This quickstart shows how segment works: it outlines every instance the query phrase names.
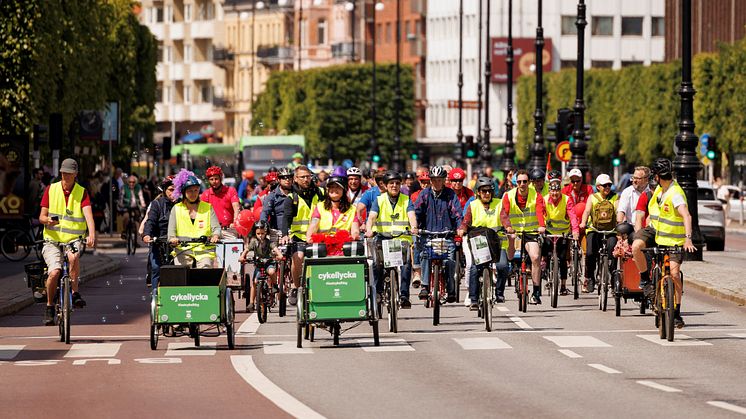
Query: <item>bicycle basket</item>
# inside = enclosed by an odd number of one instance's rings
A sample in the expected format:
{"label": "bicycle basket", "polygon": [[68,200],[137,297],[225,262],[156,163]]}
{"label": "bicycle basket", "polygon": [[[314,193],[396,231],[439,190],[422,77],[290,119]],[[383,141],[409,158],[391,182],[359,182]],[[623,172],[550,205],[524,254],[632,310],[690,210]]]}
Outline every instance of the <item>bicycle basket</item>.
{"label": "bicycle basket", "polygon": [[432,259],[448,259],[448,250],[449,246],[448,241],[444,238],[434,238],[428,240],[425,244],[429,258]]}
{"label": "bicycle basket", "polygon": [[[486,242],[488,246],[491,260],[494,261],[499,261],[501,249],[500,244],[500,238],[496,232],[490,228],[478,227],[473,229],[468,233],[469,243],[471,247],[471,239],[475,237],[481,236],[486,238]],[[473,260],[476,262],[474,249],[470,248]]]}
{"label": "bicycle basket", "polygon": [[45,263],[41,262],[35,262],[24,265],[24,270],[25,268],[27,287],[31,288],[36,302],[41,302],[46,301],[46,283],[47,271]]}

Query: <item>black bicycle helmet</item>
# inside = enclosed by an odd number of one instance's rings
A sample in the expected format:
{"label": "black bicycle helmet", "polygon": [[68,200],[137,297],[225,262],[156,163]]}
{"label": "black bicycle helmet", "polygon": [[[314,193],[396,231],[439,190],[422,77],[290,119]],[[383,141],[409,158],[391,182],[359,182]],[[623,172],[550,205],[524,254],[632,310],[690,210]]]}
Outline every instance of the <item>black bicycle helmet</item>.
{"label": "black bicycle helmet", "polygon": [[416,179],[416,174],[413,172],[408,172],[404,175],[404,179]]}
{"label": "black bicycle helmet", "polygon": [[347,191],[347,180],[345,177],[337,176],[333,176],[329,178],[328,177],[326,185],[328,189],[329,185],[335,184],[339,185],[343,190],[345,194]]}
{"label": "black bicycle helmet", "polygon": [[255,222],[253,227],[255,231],[260,229],[267,230],[269,226],[267,222],[265,221],[259,220]]}
{"label": "black bicycle helmet", "polygon": [[402,177],[401,176],[398,172],[392,170],[385,172],[383,179],[384,184],[388,184],[390,181],[397,180],[402,181]]}
{"label": "black bicycle helmet", "polygon": [[535,180],[541,180],[545,178],[545,174],[544,170],[540,169],[534,169],[530,171],[529,176],[530,180],[534,181]]}
{"label": "black bicycle helmet", "polygon": [[481,189],[482,188],[488,188],[494,191],[494,183],[492,179],[488,177],[484,176],[478,178],[475,187],[477,191]]}
{"label": "black bicycle helmet", "polygon": [[272,166],[268,169],[268,173],[274,172],[278,172],[278,170],[276,166]]}
{"label": "black bicycle helmet", "polygon": [[670,160],[665,158],[657,158],[654,162],[651,168],[651,174],[661,176],[666,176],[672,174],[672,164]]}
{"label": "black bicycle helmet", "polygon": [[294,174],[292,169],[287,167],[282,167],[278,172],[278,176],[281,177],[293,176]]}
{"label": "black bicycle helmet", "polygon": [[628,235],[633,233],[634,229],[632,225],[626,222],[617,225],[616,228],[617,233],[624,235]]}
{"label": "black bicycle helmet", "polygon": [[553,170],[548,173],[548,180],[550,181],[555,180],[555,179],[560,181],[562,180],[562,176],[560,172],[556,170]]}
{"label": "black bicycle helmet", "polygon": [[434,166],[430,169],[429,174],[430,179],[437,178],[446,178],[447,174],[447,171],[441,166]]}

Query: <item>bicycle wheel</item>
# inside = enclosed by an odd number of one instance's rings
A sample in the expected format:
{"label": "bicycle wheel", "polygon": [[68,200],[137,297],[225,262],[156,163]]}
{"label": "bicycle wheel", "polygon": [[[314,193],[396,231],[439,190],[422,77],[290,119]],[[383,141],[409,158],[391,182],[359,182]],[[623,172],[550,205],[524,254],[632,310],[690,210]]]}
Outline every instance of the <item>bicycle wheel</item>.
{"label": "bicycle wheel", "polygon": [[69,276],[64,276],[61,280],[62,293],[61,306],[61,326],[60,324],[61,340],[68,345],[70,342],[70,317],[72,309],[72,296],[71,285]]}
{"label": "bicycle wheel", "polygon": [[654,304],[656,315],[655,320],[656,326],[659,330],[659,335],[660,339],[666,339],[667,335],[666,331],[665,320],[664,304],[665,293],[663,289],[663,284],[661,279],[655,279],[655,285],[656,293],[654,299],[655,299]]}
{"label": "bicycle wheel", "polygon": [[486,331],[491,332],[492,328],[492,303],[493,299],[492,292],[493,289],[492,284],[492,270],[488,267],[483,268],[482,281],[482,305],[481,310],[484,318]]}
{"label": "bicycle wheel", "polygon": [[621,303],[622,293],[621,289],[622,275],[622,271],[616,270],[613,276],[614,290],[615,316],[617,317],[621,316]]}
{"label": "bicycle wheel", "polygon": [[398,277],[397,273],[395,269],[391,269],[389,276],[390,285],[389,298],[389,314],[388,318],[389,324],[389,331],[394,333],[398,333],[398,308],[399,304],[398,293]]}
{"label": "bicycle wheel", "polygon": [[674,282],[671,276],[669,275],[664,278],[665,296],[665,315],[667,336],[666,337],[669,342],[674,342],[674,335],[675,309]]}
{"label": "bicycle wheel", "polygon": [[133,255],[135,250],[135,244],[133,240],[133,230],[131,224],[128,224],[126,230],[125,237],[126,239],[127,255]]}
{"label": "bicycle wheel", "polygon": [[0,248],[4,257],[10,261],[20,261],[26,258],[29,254],[33,246],[33,242],[27,232],[16,228],[7,230],[0,241]]}
{"label": "bicycle wheel", "polygon": [[527,312],[528,300],[528,272],[522,271],[520,274],[520,283],[519,290],[520,288],[519,310],[524,313]]}
{"label": "bicycle wheel", "polygon": [[225,295],[225,325],[228,345],[229,349],[235,349],[235,318],[233,297],[231,288],[226,288]]}
{"label": "bicycle wheel", "polygon": [[433,325],[436,326],[439,324],[440,310],[441,303],[439,294],[440,280],[440,265],[436,265],[431,267],[431,279],[430,283],[431,289],[431,294],[433,310]]}
{"label": "bicycle wheel", "polygon": [[286,284],[287,282],[285,276],[290,274],[289,270],[285,268],[285,263],[280,263],[280,272],[277,277],[279,282],[279,293],[278,297],[279,303],[279,317],[283,317],[286,315],[287,303]]}
{"label": "bicycle wheel", "polygon": [[572,252],[572,265],[571,267],[572,271],[571,276],[573,287],[573,296],[575,300],[579,299],[580,281],[580,259],[579,252],[575,247]]}
{"label": "bicycle wheel", "polygon": [[559,288],[559,261],[556,252],[553,252],[551,261],[550,278],[551,283],[550,292],[550,302],[552,308],[557,308],[558,304]]}
{"label": "bicycle wheel", "polygon": [[200,335],[199,324],[189,324],[189,332],[190,336],[194,339],[194,343],[195,347],[199,347],[200,345]]}
{"label": "bicycle wheel", "polygon": [[608,294],[604,290],[604,283],[606,276],[607,265],[606,262],[606,257],[602,256],[599,261],[599,263],[596,268],[596,282],[598,297],[598,307],[600,311],[605,311],[605,306],[604,302]]}
{"label": "bicycle wheel", "polygon": [[303,293],[303,288],[299,286],[298,293],[298,298],[299,300],[298,309],[296,312],[297,336],[297,348],[302,348],[302,342],[304,338],[304,332],[306,329],[303,323],[303,312],[302,307],[304,306],[299,303],[304,300],[301,299],[304,298]]}
{"label": "bicycle wheel", "polygon": [[458,248],[455,254],[455,268],[456,272],[455,279],[455,288],[456,302],[458,303],[460,300],[460,294],[461,282],[464,276],[464,267],[462,266],[463,258],[462,252]]}
{"label": "bicycle wheel", "polygon": [[159,333],[158,324],[156,323],[157,317],[157,297],[154,293],[151,296],[151,309],[150,316],[151,320],[150,331],[150,346],[151,350],[156,350],[159,338]]}
{"label": "bicycle wheel", "polygon": [[262,324],[266,322],[267,318],[267,307],[265,295],[266,291],[265,287],[266,283],[263,279],[255,282],[255,307],[259,323]]}

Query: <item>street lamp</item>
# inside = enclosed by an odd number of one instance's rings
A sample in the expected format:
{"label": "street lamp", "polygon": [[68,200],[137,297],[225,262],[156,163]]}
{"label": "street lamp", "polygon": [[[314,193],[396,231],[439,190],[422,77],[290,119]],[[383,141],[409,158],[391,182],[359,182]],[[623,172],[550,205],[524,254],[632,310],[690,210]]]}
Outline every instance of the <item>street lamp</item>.
{"label": "street lamp", "polygon": [[508,41],[506,61],[507,71],[507,118],[505,123],[506,129],[506,141],[500,166],[500,168],[507,176],[507,172],[514,169],[516,165],[514,161],[515,151],[513,143],[513,137],[512,102],[513,74],[513,64],[514,58],[512,36],[512,0],[508,0]]}
{"label": "street lamp", "polygon": [[460,166],[465,152],[463,146],[463,132],[462,128],[463,116],[463,0],[459,0],[459,70],[457,87],[458,85],[458,127],[456,137],[457,135],[457,144],[455,148],[454,159]]}
{"label": "street lamp", "polygon": [[483,11],[482,13],[483,0],[478,0],[478,44],[477,48],[478,52],[477,71],[478,71],[477,78],[477,133],[476,138],[477,144],[481,144],[482,140],[482,125],[481,121],[482,103],[482,80],[481,76],[482,56],[482,19]]}
{"label": "street lamp", "polygon": [[491,52],[490,29],[491,5],[491,1],[487,0],[487,11],[485,42],[485,63],[484,72],[485,94],[485,122],[483,140],[480,146],[480,158],[484,167],[490,166],[492,158],[490,146],[490,141],[491,129],[489,123],[489,97],[490,87],[491,65]]}
{"label": "street lamp", "polygon": [[372,80],[371,115],[372,120],[371,129],[371,134],[370,143],[372,160],[371,167],[373,167],[373,163],[377,164],[380,159],[377,140],[377,125],[376,102],[376,47],[377,43],[376,26],[376,12],[384,10],[384,4],[381,2],[377,2],[374,7],[374,11],[372,15]]}
{"label": "street lamp", "polygon": [[577,51],[576,74],[576,97],[574,105],[574,117],[575,125],[572,135],[572,139],[570,146],[572,157],[568,168],[578,168],[584,173],[590,170],[590,165],[587,160],[585,154],[587,150],[587,146],[585,140],[584,105],[583,94],[584,72],[584,30],[587,24],[586,17],[586,7],[584,0],[580,0],[577,7],[578,13],[576,22],[577,34]]}
{"label": "street lamp", "polygon": [[536,29],[535,52],[536,89],[536,108],[534,114],[534,140],[531,149],[531,159],[529,163],[529,169],[541,169],[545,166],[546,152],[546,147],[544,143],[543,128],[544,116],[542,106],[543,64],[543,49],[544,43],[542,21],[542,0],[538,0],[538,24]]}
{"label": "street lamp", "polygon": [[684,191],[687,197],[688,208],[692,219],[692,228],[693,242],[697,250],[693,253],[686,253],[687,259],[699,261],[703,260],[702,249],[704,244],[698,221],[697,174],[702,168],[695,151],[699,140],[694,133],[695,125],[693,111],[693,97],[696,93],[691,78],[691,0],[682,0],[682,78],[679,90],[680,106],[679,131],[675,137],[675,145],[676,155],[673,161],[673,167],[676,174],[676,179]]}
{"label": "street lamp", "polygon": [[351,62],[355,62],[355,11],[356,7],[354,1],[347,1],[345,4],[345,10],[350,11],[351,32],[351,36],[352,40],[350,60]]}
{"label": "street lamp", "polygon": [[401,56],[400,46],[401,34],[401,0],[397,0],[396,5],[396,73],[395,96],[395,134],[394,141],[393,164],[393,169],[400,172],[401,166],[400,158],[401,138],[400,116],[401,108],[401,100],[400,66]]}

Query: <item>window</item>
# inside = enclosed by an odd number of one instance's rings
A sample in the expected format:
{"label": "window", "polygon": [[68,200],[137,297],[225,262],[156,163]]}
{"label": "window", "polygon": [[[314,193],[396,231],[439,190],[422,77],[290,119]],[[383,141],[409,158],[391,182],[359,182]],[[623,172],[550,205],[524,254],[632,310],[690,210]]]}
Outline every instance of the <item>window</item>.
{"label": "window", "polygon": [[162,7],[158,7],[155,9],[156,21],[157,23],[163,22],[164,18],[164,11]]}
{"label": "window", "polygon": [[164,102],[167,103],[171,103],[173,102],[172,91],[170,86],[166,86],[164,89]]}
{"label": "window", "polygon": [[415,32],[415,36],[420,37],[421,33],[422,35],[421,24],[421,19],[420,21],[419,19],[415,21],[414,28]]}
{"label": "window", "polygon": [[191,11],[191,4],[185,4],[184,7],[184,20],[185,22],[189,22],[192,20]]}
{"label": "window", "polygon": [[613,17],[609,16],[593,16],[592,19],[592,27],[591,34],[597,36],[611,36],[613,33]]}
{"label": "window", "polygon": [[169,5],[170,6],[166,6],[165,13],[165,21],[168,23],[172,23],[173,21],[173,6]]}
{"label": "window", "polygon": [[168,62],[168,63],[172,62],[172,57],[173,59],[172,52],[172,46],[166,46],[165,51],[164,62]]}
{"label": "window", "polygon": [[591,63],[591,67],[594,68],[612,68],[613,64],[613,61],[599,60],[592,60]]}
{"label": "window", "polygon": [[192,46],[190,45],[185,45],[184,48],[184,62],[191,62],[192,60]]}
{"label": "window", "polygon": [[662,17],[652,17],[651,28],[651,36],[665,36],[665,19]]}
{"label": "window", "polygon": [[318,21],[317,26],[317,36],[318,44],[322,45],[326,43],[326,21],[322,19]]}
{"label": "window", "polygon": [[157,50],[157,59],[160,63],[161,62],[165,61],[165,55],[164,48],[162,43],[158,43]]}
{"label": "window", "polygon": [[561,60],[560,65],[561,69],[570,68],[576,68],[577,66],[577,60]]}
{"label": "window", "polygon": [[643,62],[641,61],[622,61],[621,64],[622,67],[627,67],[637,65],[643,65]]}
{"label": "window", "polygon": [[642,17],[622,17],[622,36],[642,36],[643,19]]}
{"label": "window", "polygon": [[156,89],[156,102],[158,103],[162,103],[163,101],[163,88],[161,84],[159,83]]}
{"label": "window", "polygon": [[382,24],[378,23],[377,25],[376,23],[376,35],[375,33],[376,39],[376,43],[379,44],[382,42],[382,33],[383,27],[382,29]]}
{"label": "window", "polygon": [[183,89],[184,99],[184,103],[190,103],[191,101],[191,86],[185,85]]}
{"label": "window", "polygon": [[201,101],[205,103],[207,103],[211,102],[211,87],[208,83],[204,83],[201,87]]}
{"label": "window", "polygon": [[561,25],[561,35],[577,35],[577,27],[575,26],[576,18],[575,16],[562,16]]}
{"label": "window", "polygon": [[387,22],[386,25],[386,33],[385,35],[386,43],[390,43],[391,42],[392,34],[392,26],[390,22]]}
{"label": "window", "polygon": [[[405,21],[404,26],[404,34],[405,38],[409,40],[414,38],[414,33],[413,35],[410,31],[410,21]],[[410,35],[412,35],[411,39],[410,36]]]}

